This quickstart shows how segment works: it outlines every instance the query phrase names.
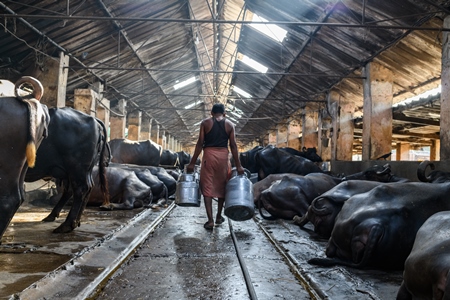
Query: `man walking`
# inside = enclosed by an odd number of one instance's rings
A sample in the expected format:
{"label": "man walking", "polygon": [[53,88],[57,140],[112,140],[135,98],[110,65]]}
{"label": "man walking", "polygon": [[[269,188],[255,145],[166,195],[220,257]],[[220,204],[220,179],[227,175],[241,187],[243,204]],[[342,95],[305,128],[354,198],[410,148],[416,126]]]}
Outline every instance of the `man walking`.
{"label": "man walking", "polygon": [[222,224],[225,220],[222,215],[222,211],[225,199],[225,188],[231,173],[231,164],[229,158],[228,144],[234,160],[238,175],[244,174],[244,169],[241,165],[239,158],[237,146],[235,138],[235,131],[234,124],[226,118],[224,105],[220,103],[213,104],[211,112],[212,117],[205,119],[201,122],[199,135],[195,151],[187,168],[187,172],[193,172],[197,158],[203,150],[200,175],[200,187],[204,200],[208,220],[204,225],[204,229],[213,229],[214,223],[212,208],[212,198],[218,198],[218,205],[215,224]]}

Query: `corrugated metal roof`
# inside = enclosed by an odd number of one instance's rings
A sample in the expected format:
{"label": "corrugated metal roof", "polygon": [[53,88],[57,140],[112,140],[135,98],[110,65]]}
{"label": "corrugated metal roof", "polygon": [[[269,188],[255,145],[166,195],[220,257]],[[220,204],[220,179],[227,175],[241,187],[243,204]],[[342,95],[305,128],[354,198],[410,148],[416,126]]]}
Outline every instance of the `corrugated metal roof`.
{"label": "corrugated metal roof", "polygon": [[[138,109],[150,117],[168,133],[187,146],[195,142],[199,120],[208,116],[212,102],[228,103],[228,109],[242,112],[242,116],[229,115],[237,120],[236,128],[239,142],[244,144],[261,137],[281,123],[307,109],[319,110],[325,106],[327,93],[333,88],[338,89],[346,101],[353,101],[362,113],[362,86],[361,69],[367,62],[375,61],[394,71],[394,102],[398,102],[439,84],[441,63],[441,32],[416,28],[442,28],[442,19],[449,13],[450,1],[376,0],[355,1],[351,0],[135,0],[89,0],[45,1],[22,0],[0,2],[1,25],[0,74],[2,78],[15,80],[36,64],[42,68],[47,56],[56,57],[61,50],[71,56],[67,92],[69,102],[73,97],[74,89],[95,87],[96,80],[105,83],[104,97],[111,101],[111,108],[121,99],[128,100],[128,113]],[[288,30],[286,38],[280,43],[262,34],[248,24],[254,13]],[[268,67],[267,74],[259,73],[240,61],[244,54]],[[175,91],[173,85],[193,76],[197,78],[196,82]],[[251,94],[252,98],[244,98],[232,89],[236,85]],[[193,108],[184,109],[190,103],[197,103]]]}

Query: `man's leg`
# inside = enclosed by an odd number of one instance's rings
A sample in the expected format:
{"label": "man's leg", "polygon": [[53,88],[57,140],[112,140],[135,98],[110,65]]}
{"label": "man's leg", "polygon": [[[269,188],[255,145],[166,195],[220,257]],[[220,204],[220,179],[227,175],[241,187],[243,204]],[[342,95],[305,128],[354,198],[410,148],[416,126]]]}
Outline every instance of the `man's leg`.
{"label": "man's leg", "polygon": [[225,198],[218,198],[218,206],[216,218],[216,224],[220,224],[223,223],[224,219],[222,219],[222,212],[225,200]]}
{"label": "man's leg", "polygon": [[214,223],[212,215],[213,215],[212,210],[212,197],[204,197],[205,208],[206,210],[208,220],[207,223],[205,223],[204,227],[211,227],[211,229],[214,225]]}

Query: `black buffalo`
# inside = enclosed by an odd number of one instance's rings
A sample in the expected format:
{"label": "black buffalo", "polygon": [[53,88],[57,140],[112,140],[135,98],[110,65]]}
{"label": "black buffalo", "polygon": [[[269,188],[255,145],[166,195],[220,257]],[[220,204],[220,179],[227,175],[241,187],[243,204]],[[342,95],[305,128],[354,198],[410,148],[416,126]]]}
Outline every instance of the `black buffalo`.
{"label": "black buffalo", "polygon": [[53,221],[58,217],[60,212],[69,199],[73,196],[73,203],[66,220],[53,232],[62,233],[70,232],[80,225],[80,219],[88,200],[89,194],[93,186],[92,169],[98,163],[99,169],[101,189],[106,193],[105,168],[109,160],[106,141],[107,133],[103,122],[82,112],[68,108],[55,108],[49,109],[50,121],[48,128],[48,136],[42,143],[37,152],[36,167],[27,171],[25,181],[31,182],[45,178],[52,177],[63,182],[63,193],[58,203],[43,221]]}
{"label": "black buffalo", "polygon": [[397,300],[422,299],[449,299],[450,295],[450,250],[450,238],[449,234],[450,230],[450,211],[443,211],[430,216],[417,232],[412,250],[405,262],[403,277],[403,281],[397,295]]}
{"label": "black buffalo", "polygon": [[261,146],[257,146],[252,149],[241,153],[240,152],[239,157],[242,167],[248,170],[252,173],[258,173],[259,169],[256,163],[255,157],[258,152],[265,148]]}
{"label": "black buffalo", "polygon": [[[449,182],[450,180],[450,172],[435,170],[435,165],[426,159],[425,161],[421,162],[419,165],[417,172],[417,176],[419,180],[423,182],[436,183],[440,183]],[[432,171],[427,175],[426,170],[429,166]]]}
{"label": "black buffalo", "polygon": [[406,178],[399,177],[394,175],[391,171],[391,166],[388,164],[382,165],[384,166],[376,165],[372,166],[363,171],[348,175],[342,178],[343,181],[348,180],[364,180],[384,182],[406,182],[410,181]]}
{"label": "black buffalo", "polygon": [[106,176],[108,184],[108,197],[105,202],[104,194],[100,186],[101,186],[98,174],[98,167],[94,166],[92,174],[94,181],[94,186],[89,196],[87,204],[93,206],[99,206],[103,209],[108,210],[130,210],[136,208],[149,207],[153,199],[151,188],[146,184],[140,180],[133,170],[128,170],[120,168],[110,167],[106,168]]}
{"label": "black buffalo", "polygon": [[[293,174],[287,174],[280,179],[272,183],[272,185],[261,193],[260,200],[261,204],[259,206],[262,217],[270,219],[279,218],[290,220],[297,215],[303,216],[306,212],[313,199],[337,185],[342,180],[323,173],[311,173],[304,176]],[[270,217],[266,217],[261,210],[263,208],[272,215]]]}
{"label": "black buffalo", "polygon": [[335,220],[345,202],[354,195],[364,193],[384,183],[376,181],[354,180],[351,180],[342,182],[314,199],[303,217],[299,216],[294,216],[294,222],[301,227],[305,226],[310,221],[314,227],[314,232],[325,238],[329,238],[335,223]]}
{"label": "black buffalo", "polygon": [[184,170],[184,166],[189,164],[191,159],[191,155],[188,153],[184,151],[179,151],[178,153],[177,151],[179,167],[182,170]]}
{"label": "black buffalo", "polygon": [[167,188],[167,192],[169,196],[175,194],[176,188],[176,179],[171,175],[165,169],[161,167],[149,166],[136,165],[130,164],[119,164],[113,163],[109,165],[111,166],[120,167],[127,167],[135,169],[139,169],[145,171],[145,170],[149,170],[151,174],[155,175],[160,181],[162,181]]}
{"label": "black buffalo", "polygon": [[159,166],[161,158],[162,151],[162,147],[158,144],[150,140],[133,141],[126,139],[112,139],[109,143],[111,150],[112,157],[111,161],[115,163],[131,164],[142,165],[155,166]]}
{"label": "black buffalo", "polygon": [[36,158],[36,152],[47,133],[47,128],[49,121],[49,117],[47,107],[39,103],[43,93],[43,88],[40,82],[33,78],[29,77],[25,77],[18,80],[15,85],[16,90],[20,89],[21,85],[26,83],[31,85],[33,89],[33,94],[26,97],[0,97],[0,125],[2,129],[0,136],[0,240],[14,215],[25,199],[24,183],[24,179],[27,169],[34,167]]}
{"label": "black buffalo", "polygon": [[[152,174],[149,168],[137,165],[119,164],[111,163],[109,169],[113,168],[117,168],[126,170],[134,172],[138,179],[144,183],[151,188],[152,195],[153,197],[153,201],[157,201],[161,199],[166,203],[168,202],[168,189],[166,185],[163,181],[159,179],[157,175]],[[172,182],[164,173],[159,170],[160,177],[164,177],[165,181],[171,186]]]}
{"label": "black buffalo", "polygon": [[301,175],[306,175],[310,173],[323,173],[322,169],[313,162],[308,159],[290,154],[270,145],[256,153],[255,158],[258,171],[258,180],[264,179],[266,177],[271,174],[284,173],[291,173]]}
{"label": "black buffalo", "polygon": [[430,216],[441,211],[450,210],[450,202],[448,198],[450,191],[450,183],[433,184],[418,182],[404,182],[406,183],[384,184],[374,188],[368,192],[353,196],[346,201],[336,219],[326,250],[327,258],[314,258],[308,261],[313,264],[328,266],[337,264],[358,268],[401,269],[412,248],[417,231]]}
{"label": "black buffalo", "polygon": [[321,162],[323,161],[321,157],[317,154],[317,150],[315,147],[311,148],[309,148],[303,147],[301,152],[293,148],[287,147],[280,147],[279,149],[287,152],[293,155],[300,156],[308,159],[314,162]]}
{"label": "black buffalo", "polygon": [[162,166],[168,166],[173,167],[181,165],[179,163],[179,161],[178,154],[175,152],[171,150],[166,149],[162,151],[159,164]]}

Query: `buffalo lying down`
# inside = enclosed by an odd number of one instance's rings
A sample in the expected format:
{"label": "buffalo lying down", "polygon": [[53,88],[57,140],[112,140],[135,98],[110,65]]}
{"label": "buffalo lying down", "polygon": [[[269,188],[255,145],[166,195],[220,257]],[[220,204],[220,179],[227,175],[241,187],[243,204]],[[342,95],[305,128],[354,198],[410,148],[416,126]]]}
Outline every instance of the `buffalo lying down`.
{"label": "buffalo lying down", "polygon": [[356,180],[352,180],[348,181],[345,181],[341,183],[317,197],[311,203],[306,214],[302,217],[294,216],[294,222],[302,227],[310,221],[314,226],[314,232],[323,237],[329,238],[335,223],[335,220],[346,200],[355,195],[369,191],[375,187],[385,183],[376,181]]}
{"label": "buffalo lying down", "polygon": [[92,174],[94,179],[94,186],[90,194],[88,201],[88,205],[95,206],[101,206],[102,209],[113,210],[129,210],[134,208],[149,207],[152,200],[152,195],[151,188],[138,178],[134,171],[112,167],[108,167],[106,171],[106,176],[108,183],[108,198],[109,202],[105,202],[103,192],[100,188],[98,173],[98,167],[94,166]]}
{"label": "buffalo lying down", "polygon": [[450,268],[450,211],[435,213],[422,225],[417,233],[413,248],[405,263],[403,278],[403,282],[397,295],[397,300],[416,299],[449,299],[450,295],[450,278],[449,274]]}
{"label": "buffalo lying down", "polygon": [[[304,176],[300,175],[290,174],[283,176],[281,180],[276,181],[267,189],[262,192],[260,198],[261,202],[260,209],[262,207],[273,216],[270,219],[277,218],[292,220],[295,215],[304,215],[313,199],[332,188],[340,182],[340,178],[333,177],[323,173],[312,173]],[[260,214],[266,218],[263,213]]]}
{"label": "buffalo lying down", "polygon": [[450,210],[450,202],[448,198],[450,191],[450,183],[434,184],[415,182],[407,183],[385,184],[374,188],[368,192],[355,195],[347,200],[336,218],[336,221],[326,248],[326,255],[330,258],[313,258],[309,262],[313,264],[328,266],[338,264],[358,268],[372,267],[386,269],[392,268],[401,269],[412,248],[417,231],[428,218],[435,213],[446,210]]}

